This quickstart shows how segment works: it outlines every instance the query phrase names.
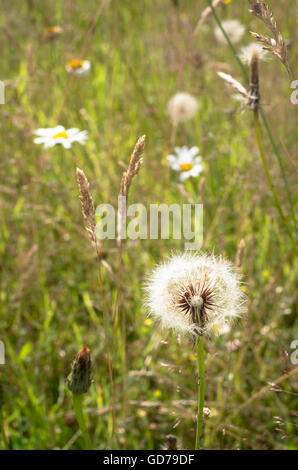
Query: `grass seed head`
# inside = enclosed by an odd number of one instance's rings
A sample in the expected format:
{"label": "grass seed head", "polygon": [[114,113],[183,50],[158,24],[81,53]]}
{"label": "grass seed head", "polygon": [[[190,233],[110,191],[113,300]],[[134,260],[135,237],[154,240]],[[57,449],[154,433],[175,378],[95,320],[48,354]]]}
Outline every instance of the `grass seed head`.
{"label": "grass seed head", "polygon": [[144,135],[139,138],[136,144],[133,152],[131,156],[130,162],[127,170],[123,173],[120,185],[120,196],[128,196],[129,189],[131,184],[134,177],[139,171],[142,164],[142,159],[141,157],[144,151],[145,143],[146,136]]}
{"label": "grass seed head", "polygon": [[89,182],[82,169],[77,168],[76,171],[79,190],[79,197],[81,202],[82,212],[83,217],[86,223],[86,229],[90,237],[92,244],[95,248],[99,259],[103,259],[107,256],[103,249],[101,241],[96,237],[96,231],[95,210],[92,196],[89,187]]}
{"label": "grass seed head", "polygon": [[263,44],[264,49],[267,50],[273,54],[278,57],[285,67],[290,77],[291,74],[288,61],[288,57],[287,46],[280,31],[279,31],[273,14],[270,10],[268,5],[261,0],[249,0],[251,7],[250,12],[261,20],[265,24],[267,28],[271,33],[273,37],[269,37],[261,35],[255,32],[250,32],[251,35],[258,41]]}

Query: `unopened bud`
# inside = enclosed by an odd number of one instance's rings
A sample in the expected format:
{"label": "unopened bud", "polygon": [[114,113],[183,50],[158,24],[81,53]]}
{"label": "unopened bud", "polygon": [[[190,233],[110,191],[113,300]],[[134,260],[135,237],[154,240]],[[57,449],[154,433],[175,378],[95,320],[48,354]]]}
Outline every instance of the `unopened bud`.
{"label": "unopened bud", "polygon": [[82,347],[79,351],[74,360],[71,367],[71,371],[67,379],[68,387],[70,391],[74,394],[81,394],[86,393],[89,389],[91,385],[92,381],[91,362],[90,350],[86,347]]}

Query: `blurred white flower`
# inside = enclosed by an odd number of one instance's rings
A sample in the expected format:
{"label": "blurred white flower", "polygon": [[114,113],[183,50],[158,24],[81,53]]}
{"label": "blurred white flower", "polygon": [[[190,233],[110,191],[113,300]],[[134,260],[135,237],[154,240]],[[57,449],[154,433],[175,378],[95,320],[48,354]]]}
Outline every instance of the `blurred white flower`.
{"label": "blurred white flower", "polygon": [[54,146],[57,144],[61,144],[65,148],[69,149],[72,145],[72,143],[77,142],[81,144],[85,144],[85,142],[88,137],[87,131],[81,131],[77,128],[73,128],[66,130],[63,126],[59,125],[59,126],[52,128],[41,128],[34,131],[34,134],[38,136],[34,139],[34,143],[39,144],[44,144],[44,148],[49,148]]}
{"label": "blurred white flower", "polygon": [[268,53],[267,51],[263,49],[263,46],[257,43],[252,43],[247,46],[241,48],[240,51],[239,58],[246,64],[250,65],[252,61],[253,57],[257,57],[260,60],[264,60],[264,61],[268,60]]}
{"label": "blurred white flower", "polygon": [[198,154],[199,150],[197,146],[189,148],[186,146],[181,147],[175,147],[175,155],[168,155],[167,159],[170,165],[171,169],[175,170],[180,172],[180,181],[182,182],[186,181],[190,177],[196,177],[203,171],[202,158]]}
{"label": "blurred white flower", "polygon": [[87,60],[73,59],[67,63],[66,67],[66,71],[69,73],[79,76],[83,76],[88,75],[90,71],[91,65],[90,61]]}
{"label": "blurred white flower", "polygon": [[[235,44],[239,42],[243,36],[245,32],[245,27],[237,20],[228,20],[222,22],[222,26],[225,31],[233,43]],[[217,41],[221,43],[225,44],[227,43],[223,33],[222,33],[221,29],[217,26],[214,31],[214,34]]]}
{"label": "blurred white flower", "polygon": [[160,322],[162,328],[173,329],[180,333],[198,335],[216,336],[228,332],[234,320],[245,312],[245,296],[241,288],[240,275],[235,271],[230,263],[224,259],[202,254],[187,252],[181,255],[174,255],[164,264],[156,267],[148,281],[145,288],[146,298],[145,302],[150,314]]}
{"label": "blurred white flower", "polygon": [[191,95],[187,93],[178,93],[173,96],[169,102],[168,107],[168,113],[171,121],[174,125],[178,125],[181,122],[187,121],[195,116],[197,109],[197,100]]}

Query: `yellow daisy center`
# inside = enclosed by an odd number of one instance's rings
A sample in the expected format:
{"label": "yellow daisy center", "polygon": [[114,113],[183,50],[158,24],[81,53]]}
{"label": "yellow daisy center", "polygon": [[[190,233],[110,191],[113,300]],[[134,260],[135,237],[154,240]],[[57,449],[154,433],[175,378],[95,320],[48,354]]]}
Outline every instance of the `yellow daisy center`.
{"label": "yellow daisy center", "polygon": [[63,132],[59,132],[53,136],[54,139],[61,138],[63,138],[68,139],[69,137],[66,132],[67,131],[61,131]]}
{"label": "yellow daisy center", "polygon": [[75,70],[81,68],[82,68],[83,64],[83,60],[77,59],[72,59],[68,64],[71,69]]}
{"label": "yellow daisy center", "polygon": [[191,163],[182,163],[184,164],[180,164],[180,170],[183,171],[188,171],[192,169],[194,165]]}
{"label": "yellow daisy center", "polygon": [[233,0],[225,0],[226,1],[223,3],[228,4]]}

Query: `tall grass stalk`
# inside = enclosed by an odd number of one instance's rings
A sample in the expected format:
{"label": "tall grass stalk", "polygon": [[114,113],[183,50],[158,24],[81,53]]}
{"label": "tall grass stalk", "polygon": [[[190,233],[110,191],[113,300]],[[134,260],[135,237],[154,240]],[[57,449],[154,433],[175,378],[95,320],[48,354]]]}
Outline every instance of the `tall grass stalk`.
{"label": "tall grass stalk", "polygon": [[109,318],[105,306],[105,302],[103,288],[103,282],[102,263],[99,254],[98,249],[96,248],[98,263],[99,280],[101,297],[104,327],[104,334],[106,349],[107,361],[108,369],[110,384],[110,389],[111,395],[110,399],[112,416],[112,424],[111,437],[113,438],[114,436],[116,425],[115,395],[115,390],[113,372],[113,350],[110,345],[109,334]]}
{"label": "tall grass stalk", "polygon": [[196,431],[195,446],[195,450],[200,450],[200,439],[202,435],[203,425],[203,413],[204,405],[205,385],[204,362],[204,357],[203,338],[201,337],[196,339],[197,353],[197,357],[198,379],[199,379],[198,386],[198,398],[197,421]]}
{"label": "tall grass stalk", "polygon": [[[285,186],[289,205],[291,210],[291,213],[295,226],[297,225],[296,220],[295,212],[292,199],[291,194],[285,172],[281,157],[279,152],[278,147],[275,141],[269,124],[264,111],[261,107],[260,109],[260,113],[266,130],[270,141],[272,146],[273,151],[278,161]],[[249,75],[247,70],[237,53],[237,51],[230,39],[228,35],[223,27],[220,19],[215,9],[212,4],[212,0],[208,0],[209,5],[211,9],[213,15],[229,46],[232,50],[233,54],[241,69],[244,77],[247,84],[249,84]],[[292,241],[293,239],[292,233],[290,237]],[[281,215],[282,219],[285,218]],[[288,228],[287,230],[288,234],[289,232]]]}
{"label": "tall grass stalk", "polygon": [[125,309],[122,309],[121,314],[121,318],[119,318],[119,308],[121,296],[121,279],[123,268],[123,261],[122,257],[123,253],[122,239],[121,235],[124,229],[126,231],[125,223],[123,219],[124,214],[127,205],[129,190],[134,178],[138,173],[142,164],[142,155],[144,151],[146,135],[144,135],[138,139],[133,150],[127,170],[123,173],[120,184],[119,196],[123,199],[125,199],[125,208],[119,208],[118,217],[118,236],[117,240],[118,248],[118,272],[116,286],[116,299],[113,317],[116,328],[121,321],[120,331],[121,329],[121,345],[122,373],[122,402],[123,418],[124,440],[124,448],[126,445],[126,429],[127,407],[127,358],[126,321],[126,313]]}

